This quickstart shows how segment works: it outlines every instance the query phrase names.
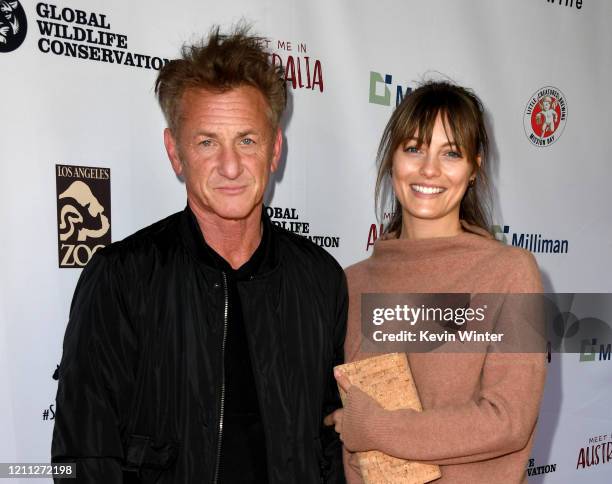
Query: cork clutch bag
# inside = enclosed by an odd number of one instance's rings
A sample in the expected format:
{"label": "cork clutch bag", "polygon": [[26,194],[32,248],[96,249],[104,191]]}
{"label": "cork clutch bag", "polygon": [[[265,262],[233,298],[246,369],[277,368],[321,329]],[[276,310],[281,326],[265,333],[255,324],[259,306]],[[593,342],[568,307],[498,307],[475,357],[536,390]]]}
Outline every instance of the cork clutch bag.
{"label": "cork clutch bag", "polygon": [[[373,398],[384,408],[389,410],[402,409],[410,409],[422,411],[420,400],[411,373],[405,353],[391,353],[345,364],[335,367],[347,376],[351,383],[359,388]],[[442,477],[438,466],[408,461],[390,456],[378,451],[358,452],[358,459],[361,472],[365,484],[423,484]],[[346,395],[340,388],[341,397],[344,403]]]}

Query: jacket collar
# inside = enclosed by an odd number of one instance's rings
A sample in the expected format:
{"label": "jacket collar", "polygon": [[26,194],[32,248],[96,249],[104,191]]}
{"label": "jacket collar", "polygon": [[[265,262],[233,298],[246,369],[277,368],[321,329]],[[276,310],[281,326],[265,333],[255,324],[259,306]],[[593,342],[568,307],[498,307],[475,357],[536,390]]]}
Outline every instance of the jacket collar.
{"label": "jacket collar", "polygon": [[[191,255],[201,264],[210,269],[214,269],[209,264],[209,256],[206,252],[207,246],[202,232],[196,218],[188,204],[181,214],[181,220],[179,226],[180,236],[181,240],[188,250]],[[266,213],[265,206],[262,212],[263,235],[266,239],[267,248],[264,255],[259,269],[257,278],[264,277],[268,274],[275,271],[280,264],[280,258],[278,240],[274,227]]]}

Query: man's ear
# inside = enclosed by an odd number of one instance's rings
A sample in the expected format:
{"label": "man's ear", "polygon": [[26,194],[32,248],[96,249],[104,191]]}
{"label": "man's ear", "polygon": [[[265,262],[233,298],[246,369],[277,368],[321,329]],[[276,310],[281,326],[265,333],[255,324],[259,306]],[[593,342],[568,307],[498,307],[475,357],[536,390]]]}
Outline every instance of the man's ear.
{"label": "man's ear", "polygon": [[282,143],[283,139],[282,132],[279,126],[276,131],[274,143],[273,150],[271,165],[271,172],[274,172],[278,168],[282,151]]}
{"label": "man's ear", "polygon": [[164,128],[164,143],[167,153],[169,159],[171,163],[173,169],[175,173],[178,177],[182,177],[183,167],[179,157],[177,143],[175,138],[170,128]]}

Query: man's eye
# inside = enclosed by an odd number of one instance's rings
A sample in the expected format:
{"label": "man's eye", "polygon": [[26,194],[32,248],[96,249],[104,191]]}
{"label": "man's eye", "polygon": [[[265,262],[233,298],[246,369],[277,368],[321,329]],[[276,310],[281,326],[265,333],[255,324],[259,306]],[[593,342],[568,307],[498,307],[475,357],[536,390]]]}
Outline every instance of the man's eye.
{"label": "man's eye", "polygon": [[204,146],[211,146],[212,144],[212,140],[210,139],[206,139],[200,142],[200,144]]}
{"label": "man's eye", "polygon": [[241,140],[241,144],[246,145],[251,145],[256,143],[250,138],[245,138]]}

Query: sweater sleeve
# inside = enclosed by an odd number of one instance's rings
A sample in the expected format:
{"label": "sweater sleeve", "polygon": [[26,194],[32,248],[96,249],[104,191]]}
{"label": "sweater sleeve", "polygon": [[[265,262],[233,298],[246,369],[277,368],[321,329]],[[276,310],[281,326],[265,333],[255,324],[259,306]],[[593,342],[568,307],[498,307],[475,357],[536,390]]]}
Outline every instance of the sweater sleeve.
{"label": "sweater sleeve", "polygon": [[363,480],[359,466],[358,458],[358,454],[354,452],[349,452],[344,445],[343,448],[343,460],[345,476],[347,484],[363,484]]}
{"label": "sweater sleeve", "polygon": [[366,394],[354,386],[349,389],[343,418],[342,437],[345,447],[351,451],[378,450],[395,457],[445,465],[472,462],[488,459],[520,450],[527,444],[536,422],[545,379],[545,357],[540,354],[492,354],[487,356],[483,371],[482,388],[473,400],[461,405],[430,409],[419,412],[411,410],[386,411]]}
{"label": "sweater sleeve", "polygon": [[[396,457],[442,465],[459,464],[485,460],[517,451],[525,447],[533,433],[543,392],[546,372],[546,361],[544,353],[488,353],[484,359],[479,388],[471,400],[459,404],[427,409],[421,412],[406,409],[390,411],[384,409],[374,400],[354,386],[348,390],[342,426],[342,439],[346,448],[351,452],[377,450]],[[530,293],[541,292],[540,276],[534,258],[530,253],[517,258],[515,268],[509,281],[509,293]]]}

